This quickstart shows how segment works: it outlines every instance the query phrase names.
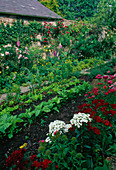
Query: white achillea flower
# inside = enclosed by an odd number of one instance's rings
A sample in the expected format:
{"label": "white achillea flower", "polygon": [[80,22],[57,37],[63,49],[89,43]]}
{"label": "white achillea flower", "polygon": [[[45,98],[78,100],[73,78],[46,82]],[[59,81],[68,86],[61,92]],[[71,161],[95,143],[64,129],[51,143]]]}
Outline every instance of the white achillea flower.
{"label": "white achillea flower", "polygon": [[45,140],[45,142],[49,142],[50,144],[51,141],[49,137],[48,136]]}
{"label": "white achillea flower", "polygon": [[90,117],[90,115],[88,114],[83,113],[79,112],[78,114],[74,114],[73,118],[70,120],[71,124],[73,125],[73,124],[79,128],[81,127],[83,122],[87,123],[88,122],[92,120]]}
{"label": "white achillea flower", "polygon": [[55,121],[50,123],[49,128],[49,133],[51,134],[55,132],[56,131],[58,131],[64,128],[66,124],[65,123],[64,121],[56,120]]}
{"label": "white achillea flower", "polygon": [[[61,135],[62,132],[68,132],[69,128],[73,126],[71,125],[74,125],[78,127],[79,128],[81,127],[83,122],[87,123],[88,122],[92,120],[93,119],[91,119],[89,114],[81,113],[79,112],[78,114],[74,114],[73,118],[70,120],[71,124],[65,124],[65,122],[60,120],[55,120],[55,121],[50,123],[49,126],[49,134],[48,132],[47,137],[50,133],[53,137],[54,136],[54,132],[59,131]],[[51,142],[50,138],[48,137],[44,140],[47,142]]]}
{"label": "white achillea flower", "polygon": [[68,132],[69,131],[67,130],[73,126],[70,124],[66,124],[64,128],[64,132]]}

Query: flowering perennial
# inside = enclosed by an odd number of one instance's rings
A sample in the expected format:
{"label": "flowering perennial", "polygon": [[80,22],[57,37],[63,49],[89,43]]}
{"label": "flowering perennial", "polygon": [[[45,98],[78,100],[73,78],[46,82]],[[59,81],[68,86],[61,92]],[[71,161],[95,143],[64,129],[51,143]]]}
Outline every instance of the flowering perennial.
{"label": "flowering perennial", "polygon": [[79,129],[81,127],[83,122],[87,123],[93,119],[90,118],[90,114],[87,114],[79,112],[78,114],[74,114],[73,118],[70,120],[71,124],[77,126]]}

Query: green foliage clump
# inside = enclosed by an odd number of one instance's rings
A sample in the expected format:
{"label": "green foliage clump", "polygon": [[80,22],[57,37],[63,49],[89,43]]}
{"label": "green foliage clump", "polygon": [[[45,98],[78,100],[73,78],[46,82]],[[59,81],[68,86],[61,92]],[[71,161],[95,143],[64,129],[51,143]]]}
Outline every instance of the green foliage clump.
{"label": "green foliage clump", "polygon": [[84,1],[78,0],[49,0],[51,1],[47,0],[39,0],[40,2],[41,3],[47,7],[48,8],[60,15],[69,20],[73,20],[77,18],[77,19],[82,18],[80,19],[84,18],[91,17],[95,14],[97,6],[97,5],[99,2],[99,0],[82,0]]}
{"label": "green foliage clump", "polygon": [[116,4],[115,0],[107,0],[109,1],[105,0],[100,0],[100,1],[97,7],[97,12],[92,19],[92,23],[96,24],[98,27],[103,26],[108,26],[112,31],[115,27],[116,29],[116,23],[115,25],[116,19],[116,6],[115,2]]}

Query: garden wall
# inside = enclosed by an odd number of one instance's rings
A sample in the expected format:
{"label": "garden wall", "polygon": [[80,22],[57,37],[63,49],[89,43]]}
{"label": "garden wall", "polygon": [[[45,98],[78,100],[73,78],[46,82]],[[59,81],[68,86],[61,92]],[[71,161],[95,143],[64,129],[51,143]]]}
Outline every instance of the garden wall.
{"label": "garden wall", "polygon": [[[21,17],[17,16],[12,16],[6,15],[8,16],[4,15],[0,15],[0,24],[3,23],[6,25],[9,23],[11,26],[12,24],[12,23],[18,19],[21,19],[19,20],[23,19],[25,24],[28,24],[30,20],[31,21],[37,20],[35,21],[39,22],[44,23],[45,21],[49,23],[49,22],[53,24],[54,25],[56,25],[56,20],[50,20],[43,18],[39,18],[29,17],[19,16]],[[69,20],[64,20],[64,25],[69,25],[74,21]]]}

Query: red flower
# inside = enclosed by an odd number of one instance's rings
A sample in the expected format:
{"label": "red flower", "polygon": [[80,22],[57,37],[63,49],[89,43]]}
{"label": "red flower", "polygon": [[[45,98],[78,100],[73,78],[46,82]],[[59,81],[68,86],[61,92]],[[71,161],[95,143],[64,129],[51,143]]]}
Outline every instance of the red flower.
{"label": "red flower", "polygon": [[32,162],[36,157],[37,159],[37,156],[36,155],[32,155],[30,158]]}
{"label": "red flower", "polygon": [[110,125],[110,122],[106,119],[107,120],[103,120],[103,122],[106,126]]}
{"label": "red flower", "polygon": [[55,168],[58,169],[58,165],[55,165]]}
{"label": "red flower", "polygon": [[99,123],[103,121],[103,119],[98,116],[97,116],[93,118],[97,121],[95,122],[99,122]]}
{"label": "red flower", "polygon": [[116,104],[111,104],[111,107],[114,109],[116,109]]}
{"label": "red flower", "polygon": [[39,165],[38,161],[34,161],[32,165],[30,166],[34,167],[38,167]]}
{"label": "red flower", "polygon": [[43,169],[48,168],[50,162],[51,164],[52,162],[53,161],[46,159],[45,159],[42,164],[42,170],[45,170]]}
{"label": "red flower", "polygon": [[100,130],[95,127],[93,127],[94,134],[95,133],[97,134],[100,135]]}
{"label": "red flower", "polygon": [[96,99],[92,101],[92,104],[96,104],[100,101],[97,99]]}

